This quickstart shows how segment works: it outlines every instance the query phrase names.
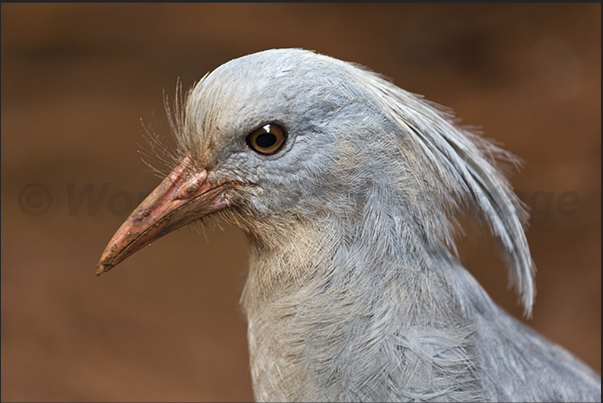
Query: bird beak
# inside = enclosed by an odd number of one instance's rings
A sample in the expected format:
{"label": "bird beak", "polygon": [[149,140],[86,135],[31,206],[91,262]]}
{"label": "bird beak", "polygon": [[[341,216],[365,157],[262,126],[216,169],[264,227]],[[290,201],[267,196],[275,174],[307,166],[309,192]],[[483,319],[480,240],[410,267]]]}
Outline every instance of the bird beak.
{"label": "bird beak", "polygon": [[139,206],[135,210],[126,220],[115,234],[104,251],[96,268],[96,274],[101,275],[131,255],[168,233],[193,222],[206,215],[224,209],[228,205],[223,196],[226,189],[233,186],[235,182],[210,183],[207,179],[207,171],[193,168],[190,157],[186,157]]}

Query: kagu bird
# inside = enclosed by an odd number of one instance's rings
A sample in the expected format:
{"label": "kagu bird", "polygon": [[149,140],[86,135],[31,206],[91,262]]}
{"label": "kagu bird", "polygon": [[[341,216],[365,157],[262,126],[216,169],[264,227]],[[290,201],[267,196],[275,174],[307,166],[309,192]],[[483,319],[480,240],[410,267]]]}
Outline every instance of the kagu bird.
{"label": "kagu bird", "polygon": [[497,159],[512,161],[512,156],[486,141],[455,126],[447,114],[371,72],[349,63],[296,48],[264,51],[230,61],[203,78],[187,95],[185,107],[175,115],[179,160],[175,169],[125,222],[108,245],[96,270],[100,275],[162,235],[214,213],[244,229],[250,242],[250,266],[241,301],[247,317],[251,369],[255,398],[261,401],[601,401],[600,377],[565,350],[538,335],[498,307],[456,258],[454,243],[455,215],[475,208],[500,241],[508,258],[510,277],[529,316],[534,298],[534,267],[522,225],[528,215],[495,164]]}

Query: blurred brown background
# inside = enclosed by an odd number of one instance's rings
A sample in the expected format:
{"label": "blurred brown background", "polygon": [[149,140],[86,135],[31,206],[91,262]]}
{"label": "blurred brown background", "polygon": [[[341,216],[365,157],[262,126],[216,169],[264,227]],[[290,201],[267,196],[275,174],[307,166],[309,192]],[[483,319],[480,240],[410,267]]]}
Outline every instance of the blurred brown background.
{"label": "blurred brown background", "polygon": [[[162,91],[173,95],[178,76],[187,88],[208,71],[233,58],[269,48],[301,47],[367,66],[394,79],[397,85],[454,109],[464,123],[477,126],[528,163],[512,182],[535,213],[528,234],[537,268],[538,296],[530,326],[564,346],[600,373],[600,273],[601,5],[449,5],[281,4],[80,5],[1,4],[2,303],[1,400],[123,401],[134,400],[252,400],[244,321],[238,305],[248,250],[242,230],[210,221],[204,236],[194,229],[175,232],[137,254],[101,278],[94,277],[94,267],[107,242],[138,201],[160,182],[140,160],[145,132],[139,121],[154,123],[165,136],[169,128],[162,104]],[[473,236],[461,242],[463,260],[496,301],[517,316],[522,315],[514,294],[508,291],[504,266],[490,237],[474,230]]]}

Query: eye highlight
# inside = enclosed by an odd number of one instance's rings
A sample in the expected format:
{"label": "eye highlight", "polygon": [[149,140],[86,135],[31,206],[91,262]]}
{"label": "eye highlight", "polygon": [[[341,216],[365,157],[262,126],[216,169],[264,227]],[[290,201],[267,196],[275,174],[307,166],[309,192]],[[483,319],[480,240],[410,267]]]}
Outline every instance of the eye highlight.
{"label": "eye highlight", "polygon": [[279,126],[271,123],[272,124],[267,124],[248,135],[246,139],[248,146],[258,153],[266,155],[274,154],[281,148],[287,138],[285,130]]}

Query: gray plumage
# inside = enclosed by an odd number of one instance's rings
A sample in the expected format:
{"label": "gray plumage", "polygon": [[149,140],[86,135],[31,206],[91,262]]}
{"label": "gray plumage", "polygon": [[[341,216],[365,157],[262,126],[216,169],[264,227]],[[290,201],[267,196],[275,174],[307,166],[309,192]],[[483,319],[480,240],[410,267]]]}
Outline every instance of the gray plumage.
{"label": "gray plumage", "polygon": [[[475,209],[500,241],[508,258],[509,274],[528,316],[535,296],[534,268],[523,227],[527,213],[496,165],[496,160],[514,162],[513,156],[488,142],[455,126],[449,113],[426,102],[359,66],[297,48],[259,52],[228,62],[203,78],[188,95],[184,108],[176,109],[174,124],[179,140],[179,159],[189,155],[194,163],[208,171],[208,180],[240,183],[223,194],[228,207],[217,214],[245,230],[250,242],[250,267],[241,302],[248,318],[249,349],[254,392],[257,400],[292,401],[601,401],[600,377],[562,348],[543,338],[500,309],[457,260],[454,239],[457,214]],[[249,133],[267,123],[279,123],[289,134],[283,149],[273,155],[261,155],[250,149],[245,140]]]}

